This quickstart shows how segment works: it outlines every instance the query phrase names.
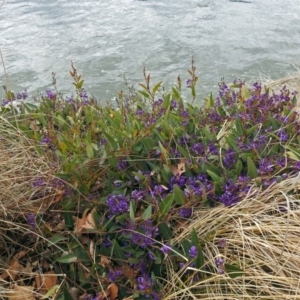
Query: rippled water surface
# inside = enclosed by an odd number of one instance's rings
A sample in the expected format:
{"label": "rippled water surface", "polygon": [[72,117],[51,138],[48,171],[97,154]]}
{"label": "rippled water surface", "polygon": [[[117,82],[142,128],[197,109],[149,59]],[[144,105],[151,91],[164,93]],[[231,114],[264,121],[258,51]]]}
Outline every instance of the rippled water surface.
{"label": "rippled water surface", "polygon": [[[0,10],[0,44],[11,87],[16,91],[26,88],[33,92],[51,87],[51,72],[57,72],[57,87],[62,91],[70,90],[71,80],[69,73],[71,59],[85,79],[85,87],[103,101],[109,99],[118,91],[124,88],[124,74],[131,83],[142,81],[142,71],[144,66],[150,71],[154,81],[165,79],[165,87],[174,82],[179,74],[186,80],[192,54],[195,58],[198,74],[200,78],[199,87],[202,96],[213,90],[222,77],[230,81],[237,77],[249,80],[254,77],[269,76],[276,79],[295,71],[295,67],[300,61],[300,0],[248,0],[248,3],[225,0],[103,0],[99,1],[77,0],[7,0]],[[3,69],[0,64],[0,85],[6,84]]]}

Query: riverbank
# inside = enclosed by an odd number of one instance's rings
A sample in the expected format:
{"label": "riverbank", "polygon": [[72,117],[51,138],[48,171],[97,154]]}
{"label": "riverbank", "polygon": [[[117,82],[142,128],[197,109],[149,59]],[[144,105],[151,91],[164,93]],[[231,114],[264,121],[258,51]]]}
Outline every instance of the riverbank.
{"label": "riverbank", "polygon": [[[71,74],[75,88],[74,97],[61,98],[55,86],[37,98],[38,106],[22,102],[19,113],[10,106],[12,98],[25,97],[25,92],[17,95],[6,93],[7,104],[1,107],[0,122],[1,142],[0,206],[2,286],[0,294],[11,299],[28,299],[52,297],[56,299],[103,299],[105,295],[110,299],[155,299],[288,299],[298,296],[300,260],[296,254],[298,250],[299,199],[299,176],[300,164],[299,141],[300,119],[296,107],[296,94],[283,87],[274,93],[266,91],[259,82],[248,88],[242,80],[229,84],[220,82],[218,95],[210,95],[203,105],[195,104],[197,76],[192,64],[189,81],[178,83],[167,91],[161,89],[161,83],[151,83],[150,74],[144,72],[145,78],[138,91],[132,89],[119,94],[115,105],[102,106],[84,90],[84,81],[73,66]],[[183,101],[181,94],[184,88],[190,92],[188,104]]]}

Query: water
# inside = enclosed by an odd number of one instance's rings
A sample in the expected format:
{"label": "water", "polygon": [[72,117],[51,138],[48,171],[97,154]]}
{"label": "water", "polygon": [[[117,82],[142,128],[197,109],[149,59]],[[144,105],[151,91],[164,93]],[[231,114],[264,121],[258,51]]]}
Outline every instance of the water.
{"label": "water", "polygon": [[[72,87],[69,72],[71,59],[85,80],[85,88],[104,102],[124,88],[124,74],[130,83],[142,82],[143,78],[142,70],[144,66],[151,74],[154,83],[163,79],[166,87],[175,82],[179,74],[184,81],[193,55],[200,80],[198,89],[200,93],[199,100],[211,91],[216,90],[217,84],[223,76],[227,82],[237,78],[242,78],[248,81],[261,76],[277,79],[294,71],[299,61],[300,50],[300,1],[290,0],[247,0],[251,3],[235,2],[228,0],[103,0],[99,1],[77,0],[7,0],[0,10],[0,44],[11,88],[16,91],[26,88],[33,92],[51,87],[51,72],[57,72],[57,86],[62,92],[70,91]],[[3,69],[0,63],[0,85],[5,83]]]}

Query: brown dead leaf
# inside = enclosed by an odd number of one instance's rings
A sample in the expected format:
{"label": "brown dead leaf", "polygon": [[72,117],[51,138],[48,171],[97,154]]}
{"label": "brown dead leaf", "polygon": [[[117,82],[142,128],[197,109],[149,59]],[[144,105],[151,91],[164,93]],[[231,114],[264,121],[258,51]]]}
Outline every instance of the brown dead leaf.
{"label": "brown dead leaf", "polygon": [[115,300],[118,296],[118,287],[115,283],[112,283],[108,286],[107,290],[109,293],[110,300]]}
{"label": "brown dead leaf", "polygon": [[96,227],[96,225],[94,220],[94,216],[95,209],[93,209],[89,214],[87,209],[83,212],[82,218],[75,217],[75,233],[77,233],[78,234],[83,232],[83,229],[95,229]]}
{"label": "brown dead leaf", "polygon": [[35,277],[35,282],[39,293],[43,295],[47,293],[57,282],[57,276],[54,272],[54,271],[51,270],[43,274],[37,273]]}
{"label": "brown dead leaf", "polygon": [[121,266],[117,266],[116,265],[115,270],[120,270],[125,277],[131,280],[134,280],[139,271],[139,269],[134,269],[127,264],[122,264]]}
{"label": "brown dead leaf", "polygon": [[60,191],[56,196],[52,202],[50,203],[53,204],[54,204],[60,201],[62,198],[64,194],[64,191]]}
{"label": "brown dead leaf", "polygon": [[82,218],[75,217],[75,233],[79,234],[79,232],[80,234],[83,228],[82,225],[85,224],[87,217],[88,209],[86,209],[83,214],[82,217]]}
{"label": "brown dead leaf", "polygon": [[179,175],[179,176],[185,172],[185,167],[186,159],[181,159],[179,164],[177,166],[171,165],[169,167],[173,174],[175,176]]}
{"label": "brown dead leaf", "polygon": [[95,209],[93,209],[87,216],[85,222],[82,226],[82,228],[87,229],[95,229],[96,227],[96,225],[94,219],[94,215]]}
{"label": "brown dead leaf", "polygon": [[105,267],[109,264],[110,264],[110,260],[105,256],[104,255],[100,255],[100,263],[99,261],[100,266]]}
{"label": "brown dead leaf", "polygon": [[35,300],[34,293],[33,291],[34,287],[32,286],[24,286],[12,285],[10,288],[10,292],[8,293],[7,298],[10,300],[25,300],[23,299],[30,300]]}
{"label": "brown dead leaf", "polygon": [[0,278],[4,280],[5,279],[8,277],[9,277],[14,280],[15,280],[18,274],[23,271],[23,266],[19,263],[19,259],[20,259],[26,255],[27,251],[25,251],[23,250],[14,255],[12,259],[10,259],[9,264],[7,270],[6,270],[1,274]]}
{"label": "brown dead leaf", "polygon": [[115,283],[111,283],[105,290],[100,292],[97,297],[96,300],[104,300],[102,299],[115,300],[118,296],[118,287]]}

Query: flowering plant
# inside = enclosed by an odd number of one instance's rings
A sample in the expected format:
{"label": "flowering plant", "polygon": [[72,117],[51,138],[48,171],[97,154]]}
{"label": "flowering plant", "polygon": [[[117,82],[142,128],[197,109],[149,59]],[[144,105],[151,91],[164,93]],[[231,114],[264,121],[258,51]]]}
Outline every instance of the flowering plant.
{"label": "flowering plant", "polygon": [[[181,80],[168,92],[161,91],[161,82],[151,87],[150,78],[144,70],[145,82],[137,92],[132,90],[128,95],[120,93],[116,103],[103,107],[83,89],[83,81],[73,66],[72,73],[77,95],[65,98],[56,91],[47,90],[46,94],[35,99],[38,105],[23,102],[16,116],[15,109],[6,98],[0,113],[13,122],[34,142],[37,151],[47,159],[60,167],[60,171],[57,175],[64,193],[62,199],[53,206],[63,211],[62,218],[63,230],[51,221],[50,215],[28,215],[27,221],[33,231],[43,219],[51,228],[49,260],[54,264],[57,271],[67,274],[67,280],[84,292],[86,298],[100,299],[106,295],[99,294],[99,281],[104,286],[116,283],[120,299],[133,295],[134,299],[161,299],[163,287],[168,279],[168,269],[171,265],[174,271],[179,273],[183,282],[192,281],[204,282],[209,276],[225,274],[234,277],[243,275],[243,270],[236,259],[226,263],[224,258],[216,257],[214,261],[209,260],[204,246],[213,233],[200,237],[194,228],[188,237],[177,241],[181,227],[191,223],[196,217],[198,208],[219,206],[232,207],[257,192],[294,175],[300,169],[299,135],[300,125],[295,94],[284,88],[276,94],[256,83],[248,89],[244,81],[237,80],[231,85],[221,82],[218,96],[209,95],[204,105],[184,103],[181,93],[182,87]],[[191,91],[192,101],[196,99],[196,82],[195,67],[193,65],[186,85]],[[45,179],[34,183],[36,187],[46,183]],[[17,95],[24,98],[25,92]],[[66,290],[60,297],[66,297]]]}

